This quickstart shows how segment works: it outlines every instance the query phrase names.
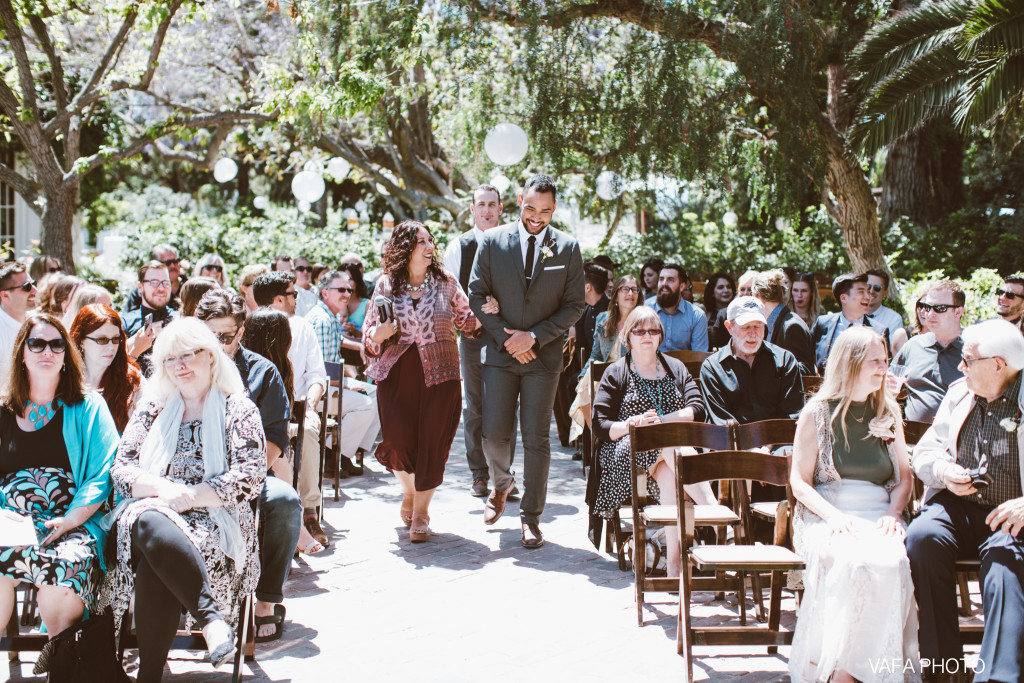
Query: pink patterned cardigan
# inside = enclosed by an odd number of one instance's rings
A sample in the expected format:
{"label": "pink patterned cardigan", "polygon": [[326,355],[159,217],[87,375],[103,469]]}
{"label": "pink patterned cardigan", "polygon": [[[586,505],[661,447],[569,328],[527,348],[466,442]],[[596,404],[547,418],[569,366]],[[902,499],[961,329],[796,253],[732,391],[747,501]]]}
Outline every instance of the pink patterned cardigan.
{"label": "pink patterned cardigan", "polygon": [[400,356],[415,343],[422,363],[426,387],[433,386],[442,382],[460,379],[460,360],[455,332],[456,328],[469,337],[478,337],[477,320],[470,310],[468,299],[456,280],[446,273],[444,281],[428,273],[427,286],[421,294],[418,306],[414,307],[412,297],[408,291],[396,299],[393,295],[390,277],[382,275],[374,291],[374,296],[378,294],[393,300],[395,315],[399,324],[398,338],[381,353],[381,345],[373,343],[372,336],[380,321],[376,306],[368,305],[363,337],[366,360],[371,363],[365,374],[378,382],[384,380]]}

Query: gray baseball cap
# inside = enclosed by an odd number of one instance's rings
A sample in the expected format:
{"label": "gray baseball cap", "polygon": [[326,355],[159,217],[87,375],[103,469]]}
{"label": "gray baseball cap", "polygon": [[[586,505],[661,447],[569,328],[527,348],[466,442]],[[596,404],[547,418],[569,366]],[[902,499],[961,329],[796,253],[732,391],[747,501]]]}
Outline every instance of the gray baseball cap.
{"label": "gray baseball cap", "polygon": [[761,301],[754,297],[745,296],[747,297],[737,297],[728,305],[727,318],[729,321],[741,326],[756,321],[767,324],[766,318],[764,314],[764,307]]}

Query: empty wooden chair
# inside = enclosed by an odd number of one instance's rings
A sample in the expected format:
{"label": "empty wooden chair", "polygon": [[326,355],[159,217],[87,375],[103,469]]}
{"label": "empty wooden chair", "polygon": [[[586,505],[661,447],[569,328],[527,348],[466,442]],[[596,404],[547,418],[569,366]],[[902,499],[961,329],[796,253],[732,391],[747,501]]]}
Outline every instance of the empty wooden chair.
{"label": "empty wooden chair", "polygon": [[[782,585],[787,571],[805,568],[803,560],[790,549],[775,545],[694,545],[693,540],[696,523],[693,505],[679,494],[677,504],[679,530],[683,536],[681,546],[683,554],[682,570],[678,581],[680,605],[677,634],[677,651],[685,656],[688,683],[693,681],[692,645],[768,645],[771,653],[779,645],[792,643],[792,632],[780,630]],[[771,572],[771,589],[767,627],[693,627],[690,616],[691,574],[693,570],[742,573],[749,572]],[[682,492],[683,486],[713,480],[758,481],[787,488],[787,498],[792,509],[793,499],[788,487],[790,458],[757,451],[719,451],[688,456],[676,455],[677,491]]]}

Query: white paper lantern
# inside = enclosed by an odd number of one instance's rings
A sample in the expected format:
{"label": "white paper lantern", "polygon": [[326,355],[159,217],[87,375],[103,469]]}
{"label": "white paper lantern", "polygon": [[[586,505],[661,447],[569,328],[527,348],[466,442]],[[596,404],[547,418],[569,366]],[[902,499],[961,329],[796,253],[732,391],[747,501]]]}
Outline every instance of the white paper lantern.
{"label": "white paper lantern", "polygon": [[725,226],[730,228],[735,227],[738,223],[738,217],[736,213],[732,211],[728,211],[722,216],[722,221]]}
{"label": "white paper lantern", "polygon": [[524,158],[528,150],[529,145],[527,136],[524,130],[517,125],[509,123],[501,123],[492,128],[487,135],[484,142],[485,152],[492,161],[500,166],[507,166],[516,164]]}
{"label": "white paper lantern", "polygon": [[351,164],[343,158],[339,157],[333,157],[328,162],[327,167],[327,171],[331,178],[337,182],[339,182],[345,178],[351,170]]}
{"label": "white paper lantern", "polygon": [[490,179],[489,183],[497,189],[500,195],[504,194],[507,189],[511,186],[511,180],[501,172],[500,174],[496,175]]}
{"label": "white paper lantern", "polygon": [[213,172],[214,178],[218,183],[226,183],[231,181],[237,176],[238,168],[236,162],[229,158],[222,158],[216,162]]}
{"label": "white paper lantern", "polygon": [[606,170],[598,175],[596,181],[596,191],[599,197],[607,201],[613,200],[622,194],[625,184],[623,179],[617,172]]}
{"label": "white paper lantern", "polygon": [[308,212],[311,207],[311,203],[304,200],[298,201],[298,208],[299,212],[304,213]]}
{"label": "white paper lantern", "polygon": [[363,200],[359,200],[354,204],[355,209],[358,213],[362,213],[366,212],[368,207],[367,203]]}
{"label": "white paper lantern", "polygon": [[326,187],[322,176],[317,173],[306,171],[302,171],[293,178],[291,186],[293,194],[298,201],[306,201],[312,203],[318,201],[324,194]]}
{"label": "white paper lantern", "polygon": [[268,197],[263,195],[255,196],[253,203],[255,208],[262,210],[266,210],[269,206],[269,201]]}

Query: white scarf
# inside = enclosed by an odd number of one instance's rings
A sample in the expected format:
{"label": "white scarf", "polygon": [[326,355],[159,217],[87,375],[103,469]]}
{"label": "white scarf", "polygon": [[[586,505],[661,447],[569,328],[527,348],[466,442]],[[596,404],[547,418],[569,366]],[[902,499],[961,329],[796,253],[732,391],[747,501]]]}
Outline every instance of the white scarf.
{"label": "white scarf", "polygon": [[[165,477],[167,468],[175,454],[185,406],[179,390],[175,390],[168,399],[152,425],[140,451],[140,465],[143,470],[155,476]],[[205,400],[202,417],[201,448],[204,464],[204,481],[225,473],[228,469],[225,428],[226,396],[214,385],[209,391]],[[220,531],[223,551],[233,560],[236,573],[243,573],[247,557],[237,513],[222,507],[208,507],[207,511]]]}

